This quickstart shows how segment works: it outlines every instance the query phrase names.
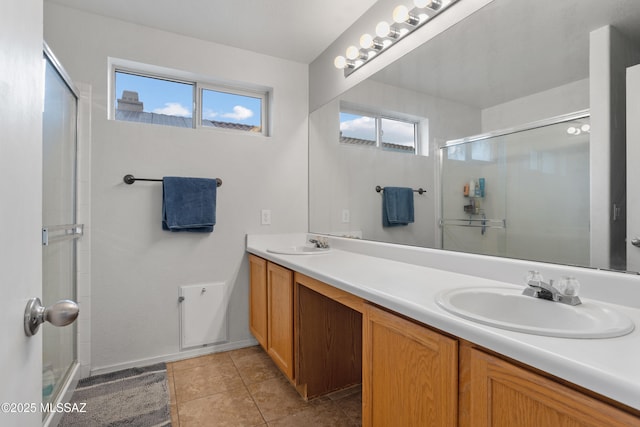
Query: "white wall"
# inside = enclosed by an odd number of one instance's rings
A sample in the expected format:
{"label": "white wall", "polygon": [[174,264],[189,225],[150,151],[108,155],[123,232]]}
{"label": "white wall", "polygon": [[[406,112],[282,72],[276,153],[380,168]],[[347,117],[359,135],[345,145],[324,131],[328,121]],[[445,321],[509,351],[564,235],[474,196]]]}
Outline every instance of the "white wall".
{"label": "white wall", "polygon": [[482,132],[486,133],[521,126],[525,124],[583,110],[589,109],[589,79],[584,79],[568,84],[487,108],[482,110]]}
{"label": "white wall", "polygon": [[[178,286],[222,281],[228,284],[229,342],[214,349],[246,345],[253,342],[248,329],[248,269],[245,253],[245,233],[307,231],[307,144],[308,66],[267,56],[93,15],[47,2],[45,6],[45,38],[74,80],[92,85],[92,139],[91,185],[92,239],[91,344],[93,372],[112,370],[136,364],[186,357],[195,352],[179,352]],[[120,58],[227,80],[273,87],[272,136],[247,135],[208,129],[194,130],[107,120],[108,57]],[[218,193],[217,224],[212,234],[169,233],[161,230],[161,187],[159,183],[138,182],[130,187],[121,181],[128,172],[140,177],[157,178],[168,175],[220,177],[224,182]],[[272,226],[260,226],[260,211],[264,207],[272,210]]]}
{"label": "white wall", "polygon": [[[626,67],[640,63],[640,46],[635,46],[620,32],[614,27],[606,26],[590,32],[590,99],[592,123],[591,166],[591,220],[592,232],[591,265],[596,267],[624,269],[626,262],[626,160],[626,115],[625,111],[626,93]],[[615,205],[620,208],[621,215],[615,222],[612,213]]]}
{"label": "white wall", "polygon": [[[436,236],[438,187],[436,177],[437,147],[446,141],[477,133],[480,129],[480,110],[464,105],[424,94],[379,83],[369,79],[311,114],[309,143],[310,157],[310,231],[327,233],[355,231],[361,231],[364,239],[430,247],[437,246]],[[385,151],[371,147],[339,144],[339,116],[341,100],[371,111],[403,114],[424,119],[429,123],[421,126],[423,143],[428,146],[428,156],[416,156]],[[406,186],[416,189],[421,187],[428,191],[424,195],[414,195],[415,222],[405,227],[382,228],[382,207],[381,194],[375,192],[375,185],[386,186]],[[350,223],[342,223],[342,209],[350,210]]]}

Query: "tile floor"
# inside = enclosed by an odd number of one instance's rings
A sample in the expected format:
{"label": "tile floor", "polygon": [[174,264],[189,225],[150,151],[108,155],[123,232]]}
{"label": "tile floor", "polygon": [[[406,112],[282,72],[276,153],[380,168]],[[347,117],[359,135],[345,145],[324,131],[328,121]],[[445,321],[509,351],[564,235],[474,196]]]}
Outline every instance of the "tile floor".
{"label": "tile floor", "polygon": [[344,390],[307,402],[303,400],[261,347],[257,346],[209,355],[166,364],[171,398],[171,409],[172,427],[207,426],[267,426],[271,427],[290,426],[294,427],[303,426],[313,427],[328,426],[361,426],[361,389],[357,387]]}

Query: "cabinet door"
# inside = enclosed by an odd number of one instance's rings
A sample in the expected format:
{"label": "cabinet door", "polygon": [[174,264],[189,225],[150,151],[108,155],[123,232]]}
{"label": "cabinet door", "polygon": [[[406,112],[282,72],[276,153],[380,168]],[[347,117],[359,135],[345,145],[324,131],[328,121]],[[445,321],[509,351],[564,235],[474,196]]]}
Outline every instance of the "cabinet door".
{"label": "cabinet door", "polygon": [[470,386],[470,412],[469,423],[473,426],[511,427],[572,426],[640,426],[640,419],[600,401],[547,378],[475,349],[471,349]]}
{"label": "cabinet door", "polygon": [[287,376],[292,381],[294,377],[293,358],[293,272],[276,264],[268,263],[267,268],[268,303],[268,328],[267,351],[274,361]]}
{"label": "cabinet door", "polygon": [[249,318],[249,324],[251,332],[262,347],[267,350],[267,330],[268,326],[267,315],[267,261],[253,255],[249,255],[250,277]]}
{"label": "cabinet door", "polygon": [[403,318],[369,305],[365,305],[363,328],[363,426],[455,426],[457,422],[457,392],[458,380],[457,341]]}

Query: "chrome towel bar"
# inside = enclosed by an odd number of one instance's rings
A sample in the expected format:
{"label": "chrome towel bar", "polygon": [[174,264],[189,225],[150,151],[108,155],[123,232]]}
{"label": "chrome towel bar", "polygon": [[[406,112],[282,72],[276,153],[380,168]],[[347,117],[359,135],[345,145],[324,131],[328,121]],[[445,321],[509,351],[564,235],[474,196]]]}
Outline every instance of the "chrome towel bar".
{"label": "chrome towel bar", "polygon": [[[125,183],[130,185],[137,181],[150,181],[161,182],[164,180],[162,179],[157,179],[141,178],[137,178],[130,174],[128,174],[123,177],[123,180]],[[222,184],[222,180],[219,178],[215,178],[215,179],[217,183],[217,187],[220,187]]]}
{"label": "chrome towel bar", "polygon": [[[413,189],[413,192],[416,192],[420,194],[421,195],[427,191],[422,188],[417,188],[419,189]],[[383,191],[384,191],[384,187],[382,187],[378,185],[378,186],[375,187],[375,191],[379,193]]]}

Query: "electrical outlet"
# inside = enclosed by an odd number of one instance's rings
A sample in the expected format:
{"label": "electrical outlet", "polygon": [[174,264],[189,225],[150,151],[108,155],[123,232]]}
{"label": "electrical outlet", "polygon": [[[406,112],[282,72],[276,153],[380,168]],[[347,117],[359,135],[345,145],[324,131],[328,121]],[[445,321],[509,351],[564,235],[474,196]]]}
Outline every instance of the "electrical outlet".
{"label": "electrical outlet", "polygon": [[350,221],[350,211],[347,209],[343,209],[342,212],[342,223],[349,223]]}
{"label": "electrical outlet", "polygon": [[264,225],[270,225],[271,223],[271,210],[267,209],[263,209],[262,211],[261,209],[261,224]]}

